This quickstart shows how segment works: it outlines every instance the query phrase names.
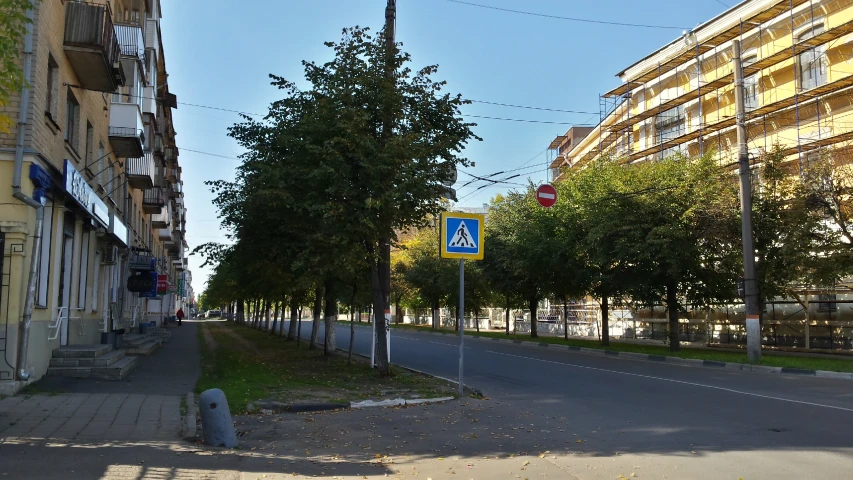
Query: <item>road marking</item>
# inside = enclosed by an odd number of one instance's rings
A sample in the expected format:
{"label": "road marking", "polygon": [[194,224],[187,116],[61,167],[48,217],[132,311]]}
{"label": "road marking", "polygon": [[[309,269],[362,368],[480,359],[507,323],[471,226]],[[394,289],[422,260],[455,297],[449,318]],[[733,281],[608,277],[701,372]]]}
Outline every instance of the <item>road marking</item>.
{"label": "road marking", "polygon": [[852,412],[853,409],[784,398],[765,395],[716,386],[646,375],[594,367],[554,361],[487,350],[486,352],[506,356],[577,368],[604,372],[637,377],[693,386],[724,391],[731,393],[792,403]]}

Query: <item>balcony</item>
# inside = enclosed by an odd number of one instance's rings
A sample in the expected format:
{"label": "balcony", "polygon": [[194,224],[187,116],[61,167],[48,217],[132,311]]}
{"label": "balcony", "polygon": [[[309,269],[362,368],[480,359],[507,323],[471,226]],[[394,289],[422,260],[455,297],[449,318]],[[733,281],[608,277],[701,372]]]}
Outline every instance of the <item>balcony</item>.
{"label": "balcony", "polygon": [[109,6],[92,4],[79,1],[74,1],[67,4],[65,13],[64,50],[76,75],[79,85],[86,89],[107,92],[112,92],[125,83],[125,76],[119,61],[120,49],[113,26]]}
{"label": "balcony", "polygon": [[132,157],[142,157],[143,153],[144,135],[143,124],[139,108],[136,103],[126,103],[113,101],[110,106],[109,133],[109,138],[112,149],[116,156],[125,158]]}
{"label": "balcony", "polygon": [[167,244],[166,246],[168,249],[168,244],[174,243],[174,240],[172,230],[168,228],[161,228],[157,230],[158,238],[162,241]]}
{"label": "balcony", "polygon": [[119,24],[115,24],[115,31],[120,49],[121,56],[125,57],[134,58],[144,62],[145,54],[145,46],[143,36],[142,29],[139,25]]}
{"label": "balcony", "polygon": [[163,187],[155,186],[155,187],[144,190],[142,208],[145,213],[154,214],[159,213],[166,204],[166,195]]}
{"label": "balcony", "polygon": [[169,194],[171,198],[176,198],[176,199],[182,196],[182,182],[176,182],[172,184],[170,189]]}
{"label": "balcony", "polygon": [[162,207],[158,213],[151,215],[151,227],[161,229],[169,229],[171,222],[172,213],[171,212],[171,208],[167,205]]}
{"label": "balcony", "polygon": [[166,147],[164,150],[164,156],[166,161],[172,163],[177,162],[178,151],[177,147]]}
{"label": "balcony", "polygon": [[156,117],[157,108],[156,101],[156,97],[155,88],[151,86],[146,86],[143,91],[142,106],[142,110],[144,114],[148,114]]}
{"label": "balcony", "polygon": [[145,152],[143,156],[135,158],[126,158],[126,176],[128,184],[131,188],[143,190],[154,188],[154,174],[155,170],[154,165],[153,156],[151,152]]}

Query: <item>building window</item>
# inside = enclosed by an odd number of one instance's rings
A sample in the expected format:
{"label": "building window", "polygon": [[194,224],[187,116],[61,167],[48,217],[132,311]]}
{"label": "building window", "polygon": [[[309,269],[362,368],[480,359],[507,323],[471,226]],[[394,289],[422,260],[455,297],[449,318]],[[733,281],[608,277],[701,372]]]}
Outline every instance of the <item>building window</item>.
{"label": "building window", "polygon": [[98,304],[100,288],[101,275],[102,265],[101,267],[102,252],[96,249],[94,258],[93,271],[92,292],[90,301],[91,309],[94,312],[98,310]]}
{"label": "building window", "polygon": [[100,185],[104,184],[103,177],[104,179],[104,169],[103,165],[105,161],[104,157],[105,157],[104,147],[102,143],[99,142],[98,150],[97,169],[97,180]]}
{"label": "building window", "polygon": [[[756,109],[759,105],[758,96],[759,98],[759,86],[758,84],[760,73],[756,73],[744,78],[744,110],[749,111]],[[742,62],[742,67],[745,68],[757,62],[757,55],[748,55],[750,56],[745,56]]]}
{"label": "building window", "polygon": [[[674,139],[685,133],[685,115],[684,106],[682,105],[666,111],[656,116],[655,123],[655,127],[657,135],[657,141],[661,144]],[[679,151],[678,145],[670,148],[664,149],[661,153],[661,158],[665,158]]]}
{"label": "building window", "polygon": [[[826,45],[820,45],[799,55],[798,59],[798,63],[800,79],[800,87],[803,91],[823,85],[827,83],[826,52]],[[798,36],[798,42],[810,39],[824,32],[825,28],[823,24],[817,24],[805,32]]]}
{"label": "building window", "polygon": [[53,56],[49,54],[48,60],[47,81],[46,88],[47,92],[45,109],[45,113],[56,123],[57,115],[57,104],[59,77],[59,70],[58,65]]}
{"label": "building window", "polygon": [[79,133],[80,108],[79,104],[69,88],[67,99],[66,108],[65,140],[76,152]]}
{"label": "building window", "polygon": [[43,308],[48,308],[48,289],[50,278],[50,265],[52,246],[52,236],[53,218],[54,210],[51,201],[48,200],[44,207],[44,221],[42,227],[42,233],[39,262],[39,274],[37,288],[36,306]]}
{"label": "building window", "polygon": [[94,160],[94,154],[93,150],[94,146],[94,131],[93,127],[90,122],[86,121],[86,133],[84,157],[84,166],[90,169],[93,167],[92,163]]}
{"label": "building window", "polygon": [[837,300],[836,295],[832,294],[830,295],[819,295],[818,298],[819,301],[818,306],[818,312],[828,312],[837,311]]}
{"label": "building window", "polygon": [[112,184],[114,180],[114,165],[110,162],[106,169],[105,188],[108,196],[112,198],[113,189]]}
{"label": "building window", "polygon": [[77,308],[81,309],[85,309],[88,278],[88,270],[89,266],[88,262],[89,256],[89,251],[90,231],[84,230],[81,243],[80,262],[80,266],[78,294]]}

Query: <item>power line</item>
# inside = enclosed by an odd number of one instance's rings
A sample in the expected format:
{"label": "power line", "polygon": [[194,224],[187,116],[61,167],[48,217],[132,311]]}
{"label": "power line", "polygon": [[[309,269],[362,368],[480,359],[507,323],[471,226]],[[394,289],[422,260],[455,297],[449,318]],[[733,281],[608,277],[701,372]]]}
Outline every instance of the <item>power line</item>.
{"label": "power line", "polygon": [[668,29],[687,30],[691,27],[684,27],[660,25],[641,24],[617,22],[571,17],[537,13],[498,7],[480,4],[459,0],[446,0],[450,2],[487,9],[539,17],[557,19],[577,22],[630,27]]}
{"label": "power line", "polygon": [[601,112],[593,112],[570,110],[548,108],[528,106],[502,103],[488,101],[476,100],[468,99],[469,102],[507,107],[546,111],[564,113],[582,114],[599,115]]}
{"label": "power line", "polygon": [[499,117],[483,116],[466,114],[462,114],[463,117],[469,117],[474,118],[495,120],[508,121],[520,122],[529,123],[546,124],[567,125],[579,125],[572,122],[565,122],[545,121],[537,120],[519,119]]}

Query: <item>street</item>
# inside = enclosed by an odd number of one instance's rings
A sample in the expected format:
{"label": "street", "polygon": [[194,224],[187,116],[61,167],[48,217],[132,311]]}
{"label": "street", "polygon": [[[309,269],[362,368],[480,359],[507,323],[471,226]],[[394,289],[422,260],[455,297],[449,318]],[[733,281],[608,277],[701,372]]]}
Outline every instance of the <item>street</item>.
{"label": "street", "polygon": [[[541,446],[543,450],[556,450],[582,436],[584,454],[596,457],[612,457],[613,468],[623,473],[628,463],[653,460],[661,474],[676,478],[775,478],[815,478],[848,477],[853,467],[853,385],[851,381],[694,368],[573,353],[563,348],[513,344],[488,340],[465,338],[465,384],[483,391],[487,398],[502,405],[509,422],[513,411],[524,412],[525,422],[547,433],[549,444]],[[458,337],[392,329],[391,353],[392,363],[453,379],[457,374]],[[354,347],[356,353],[370,354],[370,327],[357,326]],[[339,348],[349,346],[349,324],[338,324],[337,337]],[[311,322],[302,322],[302,337],[310,336]]]}

